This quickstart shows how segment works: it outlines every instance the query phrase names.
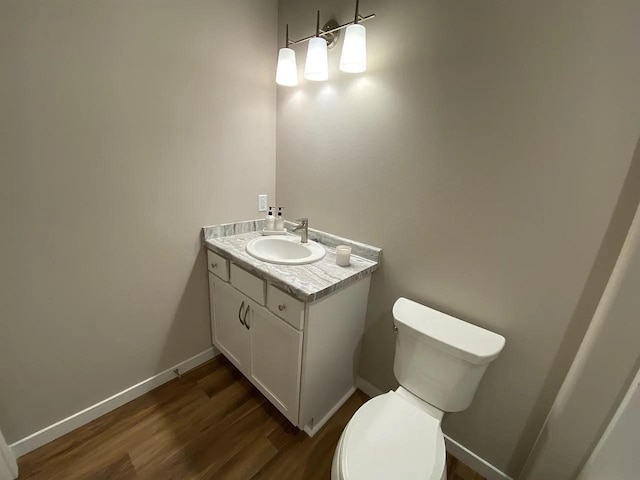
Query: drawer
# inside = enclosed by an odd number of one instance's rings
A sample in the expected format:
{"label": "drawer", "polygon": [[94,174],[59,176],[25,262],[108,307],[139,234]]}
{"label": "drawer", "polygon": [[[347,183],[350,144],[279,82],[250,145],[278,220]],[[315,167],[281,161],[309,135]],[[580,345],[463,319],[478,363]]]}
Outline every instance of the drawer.
{"label": "drawer", "polygon": [[267,307],[278,316],[295,328],[302,331],[304,324],[304,317],[305,303],[280,290],[272,285],[268,285],[267,290]]}
{"label": "drawer", "polygon": [[230,272],[231,284],[236,288],[255,301],[262,305],[265,305],[265,281],[257,277],[243,269],[232,263],[230,264]]}
{"label": "drawer", "polygon": [[225,281],[229,281],[229,261],[223,257],[207,249],[208,270],[212,273]]}

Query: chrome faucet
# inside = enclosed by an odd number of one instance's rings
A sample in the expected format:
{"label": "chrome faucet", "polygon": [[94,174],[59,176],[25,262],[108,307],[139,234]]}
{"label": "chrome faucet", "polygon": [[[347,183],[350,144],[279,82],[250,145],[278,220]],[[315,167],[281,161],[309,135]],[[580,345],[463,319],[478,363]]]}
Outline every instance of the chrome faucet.
{"label": "chrome faucet", "polygon": [[301,234],[301,243],[308,243],[308,218],[301,218],[295,221],[299,222],[295,227],[291,229],[292,234],[294,232],[301,231],[300,236]]}

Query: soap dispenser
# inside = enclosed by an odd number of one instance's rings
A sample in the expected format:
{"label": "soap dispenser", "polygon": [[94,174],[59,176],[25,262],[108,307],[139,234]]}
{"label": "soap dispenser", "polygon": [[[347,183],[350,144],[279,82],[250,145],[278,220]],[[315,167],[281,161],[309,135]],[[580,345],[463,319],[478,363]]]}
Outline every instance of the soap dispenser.
{"label": "soap dispenser", "polygon": [[269,206],[269,210],[265,220],[265,226],[264,230],[268,231],[272,231],[275,230],[275,219],[273,213],[273,207]]}
{"label": "soap dispenser", "polygon": [[284,230],[283,207],[278,207],[277,216],[275,220],[275,230],[278,231],[284,231]]}

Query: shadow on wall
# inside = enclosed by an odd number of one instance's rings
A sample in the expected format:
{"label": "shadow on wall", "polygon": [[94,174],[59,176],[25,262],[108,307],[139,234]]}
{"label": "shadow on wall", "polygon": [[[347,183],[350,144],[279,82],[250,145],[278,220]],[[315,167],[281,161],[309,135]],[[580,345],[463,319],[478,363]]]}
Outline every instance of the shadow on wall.
{"label": "shadow on wall", "polygon": [[[211,340],[209,322],[208,280],[206,264],[206,251],[198,234],[197,243],[197,253],[184,289],[167,335],[163,349],[158,361],[157,371],[162,371],[185,360],[185,352],[192,352],[189,357],[201,353],[211,346]],[[189,337],[197,324],[198,330],[206,332],[206,338],[198,339],[198,345],[193,345],[193,338]]]}
{"label": "shadow on wall", "polygon": [[[390,298],[390,293],[398,290],[390,285],[388,276],[385,272],[386,253],[383,253],[383,260],[378,269],[372,277],[367,311],[368,313],[362,345],[362,355],[367,355],[367,368],[374,369],[381,375],[385,382],[378,386],[384,391],[397,388],[398,384],[393,373],[393,364],[395,352],[395,336],[393,332],[393,316],[390,307],[395,303],[395,298]],[[359,373],[366,380],[372,377],[368,372],[363,372],[360,368]],[[370,312],[379,312],[378,316],[372,319],[369,316]]]}
{"label": "shadow on wall", "polygon": [[535,402],[536,407],[529,416],[523,435],[516,447],[508,470],[516,468],[524,463],[536,440],[536,436],[526,435],[527,431],[537,436],[537,426],[543,424],[584,337],[608,282],[640,202],[640,137],[636,146],[635,151],[612,216],[573,315],[561,343],[540,395]]}

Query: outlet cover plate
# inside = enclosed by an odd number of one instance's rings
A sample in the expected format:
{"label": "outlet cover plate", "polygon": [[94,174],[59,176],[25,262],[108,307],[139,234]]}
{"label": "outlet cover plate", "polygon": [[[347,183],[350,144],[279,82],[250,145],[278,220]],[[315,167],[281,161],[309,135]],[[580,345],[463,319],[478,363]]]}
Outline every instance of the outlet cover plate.
{"label": "outlet cover plate", "polygon": [[267,211],[268,198],[266,194],[262,194],[258,195],[258,211],[263,212],[263,211]]}

